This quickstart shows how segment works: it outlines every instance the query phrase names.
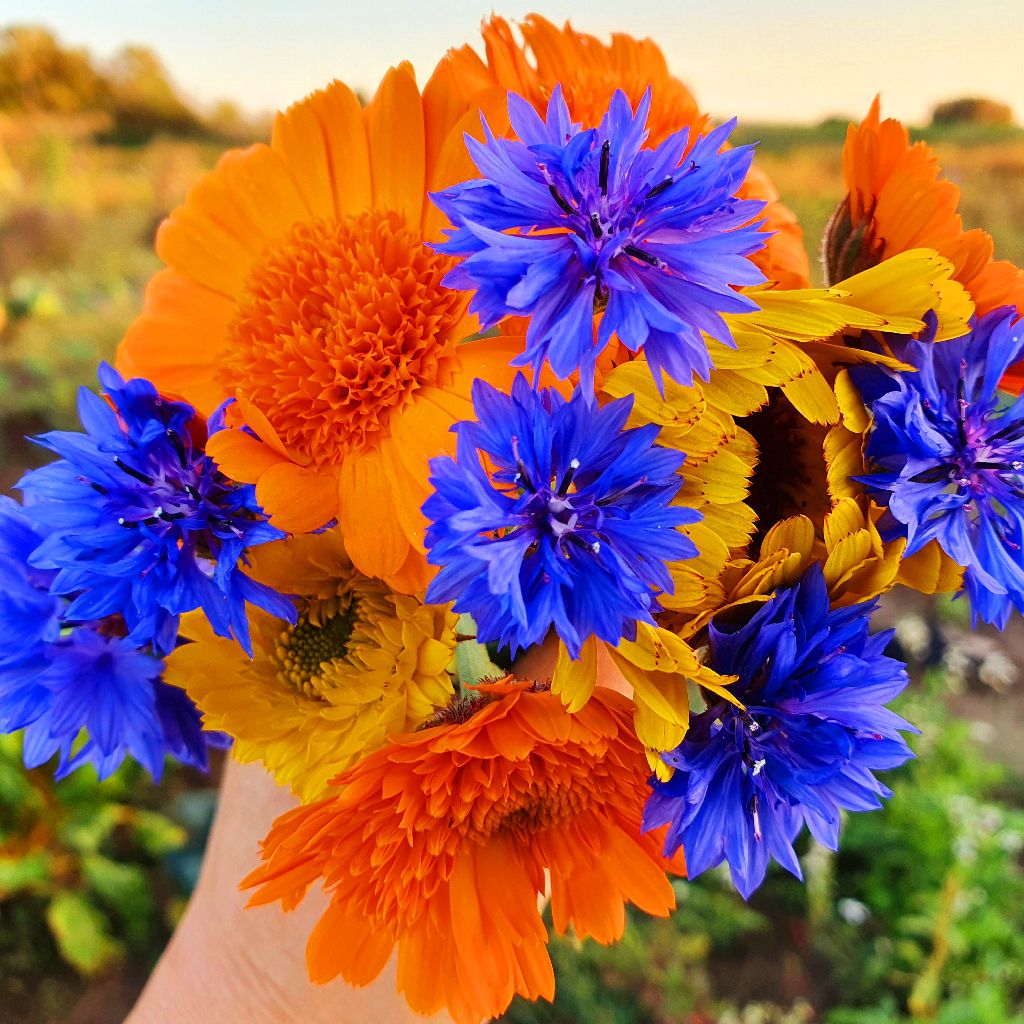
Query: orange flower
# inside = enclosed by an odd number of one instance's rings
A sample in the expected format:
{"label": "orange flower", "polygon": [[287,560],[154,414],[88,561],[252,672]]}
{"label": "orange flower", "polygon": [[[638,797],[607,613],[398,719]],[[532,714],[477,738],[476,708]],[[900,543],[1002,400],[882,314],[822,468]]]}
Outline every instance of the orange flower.
{"label": "orange flower", "polygon": [[[507,21],[496,16],[482,26],[486,62],[469,45],[449,52],[446,59],[452,78],[467,95],[498,86],[502,92],[513,91],[528,99],[542,114],[554,86],[560,82],[572,116],[587,125],[598,125],[616,88],[623,90],[635,107],[649,85],[654,91],[648,124],[652,147],[680,128],[689,126],[693,137],[708,127],[709,117],[701,112],[688,86],[670,74],[663,53],[653,41],[615,33],[609,45],[568,25],[560,29],[539,15],[530,14],[519,26],[524,42],[518,43]],[[751,258],[770,280],[787,289],[807,286],[810,267],[796,216],[782,204],[770,180],[755,165],[738,194],[741,198],[767,201],[765,231],[775,232],[762,251]]]}
{"label": "orange flower", "polygon": [[469,390],[474,377],[485,376],[499,387],[522,341],[506,337],[460,345],[479,325],[466,309],[469,296],[440,286],[451,261],[422,244],[440,238],[445,221],[426,194],[473,175],[462,133],[479,130],[479,115],[437,75],[420,94],[411,68],[405,64],[388,72],[372,102],[364,108],[350,88],[336,82],[289,108],[275,122],[271,144],[228,152],[161,227],[156,251],[169,266],[150,281],[143,312],[129,330],[119,350],[118,367],[127,374],[149,377],[162,391],[180,394],[207,413],[230,397],[229,429],[213,436],[208,451],[232,478],[256,484],[258,499],[280,529],[303,533],[338,518],[352,562],[366,575],[382,577],[395,589],[410,593],[427,585],[419,507],[427,495],[427,460],[451,449],[450,425],[472,414]]}
{"label": "orange flower", "polygon": [[1024,305],[1024,274],[1008,261],[994,261],[992,237],[980,229],[965,231],[957,209],[960,194],[957,185],[941,178],[938,158],[926,142],[910,143],[908,131],[897,119],[880,120],[880,103],[877,96],[861,125],[849,127],[843,154],[843,175],[848,192],[829,225],[825,245],[826,268],[831,283],[872,266],[889,257],[917,248],[932,248],[954,263],[954,277],[971,295],[979,316],[1004,304]]}
{"label": "orange flower", "polygon": [[649,768],[631,726],[632,708],[627,698],[602,687],[577,714],[568,714],[557,697],[529,683],[510,679],[480,686],[481,697],[459,701],[437,716],[435,726],[398,738],[336,778],[337,795],[279,817],[263,845],[263,864],[241,884],[259,888],[250,901],[254,906],[280,900],[286,910],[296,907],[314,881],[322,881],[332,901],[308,941],[307,962],[311,979],[323,983],[339,975],[355,986],[370,984],[398,945],[398,986],[414,1010],[428,1015],[446,1006],[459,1024],[474,1024],[503,1012],[516,993],[532,999],[554,997],[554,977],[538,902],[549,870],[554,928],[608,944],[622,936],[626,901],[658,916],[667,916],[675,901],[659,839],[639,832]]}
{"label": "orange flower", "polygon": [[[843,154],[843,173],[848,192],[827,227],[824,249],[827,274],[832,281],[873,265],[890,256],[919,247],[933,248],[954,262],[954,278],[968,290],[980,316],[1007,303],[1024,309],[1024,273],[1010,262],[993,260],[994,244],[990,234],[980,229],[965,230],[957,209],[960,191],[955,184],[941,178],[938,158],[925,142],[910,144],[908,131],[897,119],[880,120],[880,102],[877,96],[861,126],[849,126]],[[1002,386],[1018,395],[1024,388],[1024,364],[1018,364],[1004,376]]]}

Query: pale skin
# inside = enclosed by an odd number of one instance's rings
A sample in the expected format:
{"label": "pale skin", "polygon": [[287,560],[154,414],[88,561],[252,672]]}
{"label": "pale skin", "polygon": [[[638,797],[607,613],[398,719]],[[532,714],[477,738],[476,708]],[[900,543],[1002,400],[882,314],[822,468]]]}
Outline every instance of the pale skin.
{"label": "pale skin", "polygon": [[277,816],[296,804],[293,795],[277,786],[261,766],[227,762],[219,804],[199,881],[184,917],[125,1024],[340,1024],[403,1024],[430,1021],[446,1024],[452,1019],[445,1013],[427,1019],[412,1012],[396,989],[394,960],[368,988],[355,989],[338,980],[323,986],[311,984],[306,975],[305,948],[307,938],[327,903],[323,892],[313,890],[296,910],[284,914],[277,905],[245,909],[246,896],[238,890],[238,882],[258,863],[257,846]]}
{"label": "pale skin", "polygon": [[[238,890],[238,883],[258,862],[258,844],[276,817],[297,803],[287,790],[277,786],[261,766],[227,762],[217,811],[200,877],[186,913],[125,1024],[368,1024],[408,1024],[428,1022],[447,1024],[453,1019],[445,1013],[426,1018],[411,1011],[396,988],[394,959],[370,987],[355,989],[338,980],[322,986],[311,984],[306,975],[305,948],[307,938],[327,903],[321,891],[312,891],[296,910],[284,914],[278,905],[245,909],[246,896]],[[526,654],[516,667],[524,678],[548,678],[554,663],[554,648],[547,644]],[[598,672],[602,683],[621,689],[625,685],[609,661],[602,659]]]}

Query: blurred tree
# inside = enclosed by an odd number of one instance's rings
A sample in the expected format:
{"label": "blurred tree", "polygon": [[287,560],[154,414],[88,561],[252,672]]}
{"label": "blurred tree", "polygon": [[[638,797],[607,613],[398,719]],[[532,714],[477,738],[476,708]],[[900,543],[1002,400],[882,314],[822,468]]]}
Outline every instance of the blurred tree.
{"label": "blurred tree", "polygon": [[228,100],[219,100],[205,119],[205,126],[212,137],[219,141],[235,144],[241,143],[246,144],[254,140],[269,136],[271,128],[271,118],[267,115],[248,116],[235,102]]}
{"label": "blurred tree", "polygon": [[110,95],[109,84],[93,65],[86,50],[63,48],[50,32],[40,27],[21,26],[9,28],[0,33],[0,110],[30,112],[75,113],[105,109],[109,104]]}
{"label": "blurred tree", "polygon": [[197,134],[202,128],[199,118],[178,96],[161,61],[151,50],[140,46],[127,46],[114,57],[107,69],[115,134],[119,141],[144,141],[159,133],[166,133],[179,136]]}
{"label": "blurred tree", "polygon": [[932,125],[969,124],[1000,125],[1012,125],[1014,121],[1011,107],[1005,103],[985,98],[965,97],[938,104],[932,112]]}
{"label": "blurred tree", "polygon": [[103,114],[115,142],[142,143],[161,133],[184,138],[202,135],[206,129],[202,119],[180,98],[161,61],[151,50],[138,46],[126,46],[105,66],[96,63],[85,50],[64,47],[51,32],[41,27],[19,26],[0,31],[0,110],[16,114],[56,114],[60,115]]}

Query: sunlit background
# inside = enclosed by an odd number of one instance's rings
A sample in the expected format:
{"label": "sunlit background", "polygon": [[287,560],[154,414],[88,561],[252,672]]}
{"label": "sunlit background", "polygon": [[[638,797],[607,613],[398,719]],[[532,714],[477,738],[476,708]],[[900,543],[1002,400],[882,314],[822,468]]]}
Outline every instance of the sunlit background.
{"label": "sunlit background", "polygon": [[[717,871],[678,888],[680,910],[670,922],[634,919],[623,942],[609,950],[563,938],[552,945],[559,986],[556,1006],[514,1004],[506,1019],[517,1024],[1024,1024],[1024,702],[1019,621],[1003,636],[970,630],[962,604],[894,594],[884,609],[915,682],[898,710],[923,728],[916,761],[888,777],[896,795],[884,812],[851,816],[838,857],[808,842],[801,849],[807,885],[775,871],[748,906]],[[157,225],[226,148],[267,138],[270,113],[337,76],[369,94],[389,64],[411,58],[424,81],[447,47],[476,42],[487,3],[322,0],[0,1],[0,490],[42,458],[25,436],[75,425],[74,400],[140,309],[145,282],[160,266],[152,250]],[[714,118],[741,116],[740,139],[760,142],[757,159],[801,221],[813,261],[826,220],[843,193],[840,156],[847,120],[862,117],[874,95],[935,147],[947,175],[960,186],[963,220],[994,235],[998,256],[1024,263],[1024,89],[1024,1],[864,0],[850,4],[740,0],[601,0],[572,4],[552,1],[541,12],[603,37],[614,30],[653,37]],[[116,1024],[130,1006],[189,897],[216,797],[216,779],[172,769],[159,789],[129,766],[101,785],[86,771],[55,785],[51,766],[24,772],[17,738],[0,737],[0,1024]],[[514,20],[530,8],[510,1],[499,12]]]}
{"label": "sunlit background", "polygon": [[[815,121],[831,115],[860,116],[877,91],[895,116],[917,122],[925,120],[936,101],[974,93],[999,98],[1024,113],[1024,79],[1020,63],[1024,45],[1024,4],[1016,0],[860,0],[855,4],[797,0],[782,4],[755,0],[591,0],[575,3],[558,0],[542,6],[549,20],[571,19],[598,35],[621,30],[658,39],[673,71],[693,86],[702,105],[717,115],[769,121]],[[419,3],[384,0],[366,4],[343,0],[183,0],[144,4],[133,0],[45,0],[41,3],[6,3],[0,21],[26,20],[52,28],[68,44],[88,47],[105,58],[127,43],[149,46],[160,54],[174,80],[194,100],[205,103],[228,98],[250,114],[275,108],[335,77],[371,89],[390,65],[406,58],[425,73],[453,43],[471,41],[477,24],[495,9],[508,18],[520,17],[535,8],[528,4],[449,0]]]}

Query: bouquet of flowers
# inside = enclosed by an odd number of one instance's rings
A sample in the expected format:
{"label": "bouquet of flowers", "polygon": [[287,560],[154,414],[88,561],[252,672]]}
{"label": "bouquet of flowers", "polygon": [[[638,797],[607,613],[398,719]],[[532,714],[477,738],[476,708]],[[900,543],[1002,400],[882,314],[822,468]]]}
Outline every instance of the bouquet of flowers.
{"label": "bouquet of flowers", "polygon": [[626,903],[658,916],[674,909],[672,875],[694,877],[725,862],[743,898],[760,885],[771,860],[800,877],[794,842],[804,830],[834,850],[844,811],[870,811],[890,794],[875,774],[905,762],[912,725],[886,707],[908,680],[869,621],[879,595],[896,585],[962,595],[974,617],[1002,628],[1024,601],[1024,403],[1006,397],[1022,387],[1024,273],[994,258],[991,238],[963,225],[932,153],[873,105],[842,151],[846,189],[822,242],[827,287],[812,288],[799,225],[756,165],[754,147],[730,144],[734,121],[713,127],[651,41],[615,35],[610,44],[531,15],[517,30],[498,17],[483,25],[484,51],[452,49],[421,88],[410,65],[392,68],[369,103],[336,81],[279,114],[270,143],[228,152],[160,227],[155,247],[164,262],[97,393],[81,390],[81,430],[38,437],[57,459],[21,479],[21,502],[0,497],[0,727],[23,732],[26,765],[58,759],[58,775],[90,763],[102,777],[132,756],[158,778],[167,755],[202,769],[214,744],[263,767],[300,802],[274,824],[243,883],[254,903],[292,908],[316,885],[331,899],[307,946],[309,978],[368,984],[397,950],[399,988],[415,1011],[447,1010],[462,1024],[500,1014],[515,995],[551,999],[555,984],[539,900],[548,897],[553,928],[610,944],[623,934]]}

